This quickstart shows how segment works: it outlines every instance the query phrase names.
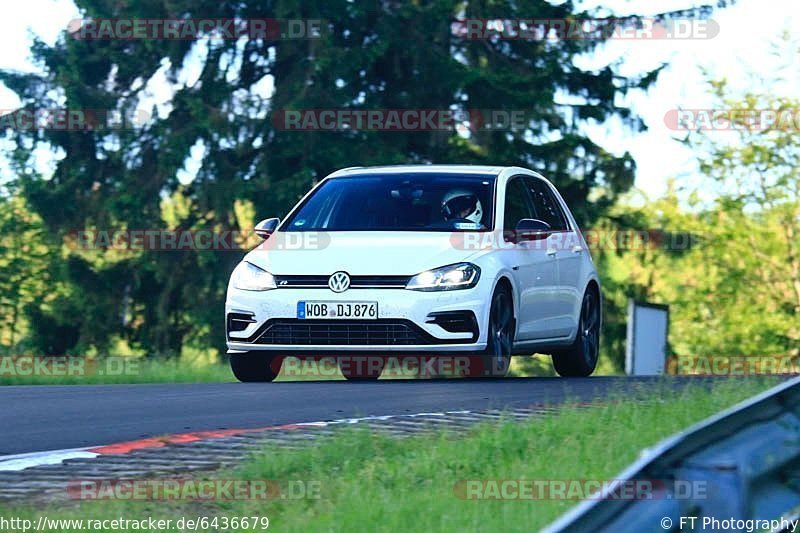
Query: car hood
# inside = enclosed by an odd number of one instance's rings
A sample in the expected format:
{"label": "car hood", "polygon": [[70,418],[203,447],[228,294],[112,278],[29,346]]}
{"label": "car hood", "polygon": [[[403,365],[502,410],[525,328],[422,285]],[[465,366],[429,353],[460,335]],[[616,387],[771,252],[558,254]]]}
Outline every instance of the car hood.
{"label": "car hood", "polygon": [[275,275],[325,275],[344,270],[352,275],[411,275],[434,268],[467,260],[476,253],[458,246],[459,239],[450,232],[332,232],[325,233],[300,232],[279,232],[274,234],[260,246],[248,253],[245,260]]}

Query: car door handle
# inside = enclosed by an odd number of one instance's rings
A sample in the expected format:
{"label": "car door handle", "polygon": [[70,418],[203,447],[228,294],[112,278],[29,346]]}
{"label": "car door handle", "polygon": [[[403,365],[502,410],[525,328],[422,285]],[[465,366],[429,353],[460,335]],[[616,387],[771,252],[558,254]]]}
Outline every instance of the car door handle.
{"label": "car door handle", "polygon": [[576,245],[577,246],[573,246],[572,250],[573,252],[578,254],[583,252],[583,247]]}
{"label": "car door handle", "polygon": [[554,248],[549,248],[546,250],[546,254],[549,256],[555,256],[555,255],[557,252],[558,251]]}

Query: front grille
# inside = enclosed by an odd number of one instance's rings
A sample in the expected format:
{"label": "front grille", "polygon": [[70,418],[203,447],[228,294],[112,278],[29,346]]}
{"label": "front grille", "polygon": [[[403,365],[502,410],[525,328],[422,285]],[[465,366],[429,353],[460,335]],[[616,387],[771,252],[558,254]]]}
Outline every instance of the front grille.
{"label": "front grille", "polygon": [[291,319],[271,319],[263,326],[259,336],[255,340],[255,344],[312,345],[334,346],[395,345],[415,345],[430,344],[433,338],[409,321],[397,319],[389,319],[362,321],[356,320],[313,320]]}
{"label": "front grille", "polygon": [[[411,278],[410,276],[388,276],[366,275],[359,275],[355,276],[350,276],[350,288],[404,288]],[[278,288],[327,288],[330,275],[274,275],[276,284]]]}

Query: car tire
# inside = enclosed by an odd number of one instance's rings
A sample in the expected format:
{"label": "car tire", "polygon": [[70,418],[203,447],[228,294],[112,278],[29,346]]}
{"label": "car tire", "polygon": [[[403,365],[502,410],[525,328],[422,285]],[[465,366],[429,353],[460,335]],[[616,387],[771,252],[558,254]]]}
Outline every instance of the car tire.
{"label": "car tire", "polygon": [[382,357],[372,356],[366,356],[362,362],[362,364],[358,364],[358,357],[346,357],[337,359],[340,371],[347,381],[374,381],[379,378],[385,365],[385,361]]}
{"label": "car tire", "polygon": [[481,357],[482,367],[482,377],[491,378],[501,378],[507,375],[510,365],[514,337],[515,325],[511,292],[506,286],[499,286],[493,294],[490,309],[487,334],[487,346]]}
{"label": "car tire", "polygon": [[590,287],[584,295],[579,319],[578,330],[575,340],[571,346],[566,350],[554,353],[552,357],[555,370],[561,377],[587,377],[593,373],[597,364],[599,353],[600,315],[601,310],[599,294],[596,289]]}
{"label": "car tire", "polygon": [[242,382],[271,382],[279,375],[284,357],[254,352],[246,352],[230,354],[229,359],[231,369],[235,377]]}

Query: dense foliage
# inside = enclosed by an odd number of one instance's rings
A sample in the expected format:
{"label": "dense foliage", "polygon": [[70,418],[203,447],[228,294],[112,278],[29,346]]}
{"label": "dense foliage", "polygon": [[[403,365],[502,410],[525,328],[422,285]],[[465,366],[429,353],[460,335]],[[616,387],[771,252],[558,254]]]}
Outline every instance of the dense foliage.
{"label": "dense foliage", "polygon": [[[66,34],[52,47],[36,41],[32,53],[43,74],[0,73],[0,80],[22,98],[25,108],[114,109],[131,118],[145,111],[151,119],[122,128],[74,132],[51,129],[5,131],[18,145],[11,157],[18,179],[2,202],[3,248],[17,250],[2,259],[12,276],[2,280],[3,344],[53,353],[111,349],[119,341],[146,354],[175,354],[188,344],[222,347],[221,314],[226,278],[241,254],[227,251],[86,250],[69,244],[74,231],[132,229],[208,230],[217,232],[250,228],[258,219],[281,214],[321,176],[343,166],[418,162],[520,165],[542,171],[561,189],[582,225],[601,225],[620,196],[633,185],[635,166],[630,154],[611,154],[589,138],[583,125],[620,117],[633,131],[643,128],[640,120],[618,102],[627,91],[649,87],[658,70],[627,79],[617,73],[614,64],[595,70],[578,69],[575,59],[602,47],[603,40],[545,40],[466,39],[451,27],[456,18],[594,17],[594,12],[581,12],[569,1],[554,5],[543,0],[378,2],[321,1],[77,0],[86,17],[321,19],[326,30],[316,39],[79,40]],[[522,130],[480,131],[467,135],[454,131],[282,131],[274,127],[273,116],[285,109],[524,109],[528,121]],[[59,158],[51,177],[37,174],[32,163],[43,146]],[[619,309],[611,306],[609,347],[622,342],[614,326]],[[627,279],[609,287],[615,297],[632,292]],[[196,175],[185,167],[190,155],[203,159]],[[20,238],[36,253],[18,253]],[[707,8],[672,15],[704,16]],[[648,292],[650,285],[636,282],[634,290]]]}

